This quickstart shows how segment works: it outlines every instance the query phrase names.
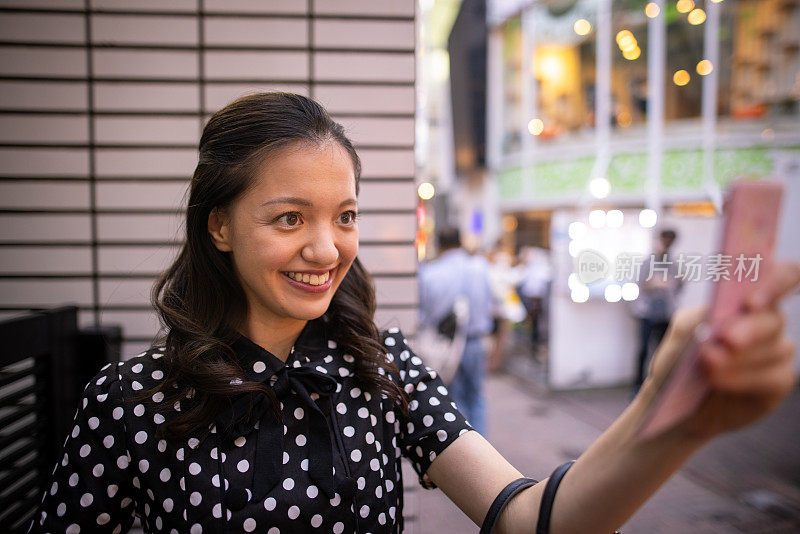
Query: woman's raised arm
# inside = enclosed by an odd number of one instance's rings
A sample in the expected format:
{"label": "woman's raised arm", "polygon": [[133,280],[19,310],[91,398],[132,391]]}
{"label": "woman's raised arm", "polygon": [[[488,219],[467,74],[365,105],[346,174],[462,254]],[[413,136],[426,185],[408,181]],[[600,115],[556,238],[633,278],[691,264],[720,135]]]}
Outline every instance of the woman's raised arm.
{"label": "woman's raised arm", "polygon": [[[800,283],[800,266],[791,262],[777,266],[748,298],[745,311],[725,328],[717,342],[703,350],[700,357],[711,387],[711,393],[697,411],[683,423],[651,439],[643,440],[636,437],[636,431],[651,401],[672,365],[704,317],[704,309],[684,310],[677,313],[654,359],[650,377],[629,407],[574,464],[561,483],[552,510],[551,533],[612,532],[621,525],[699,448],[715,436],[751,423],[775,408],[794,386],[797,378],[793,360],[795,346],[783,333],[784,319],[779,309],[780,300]],[[509,483],[522,476],[488,442],[474,431],[459,437],[433,461],[426,474],[477,524],[481,524],[495,496]],[[532,532],[536,524],[545,480],[513,497],[500,517],[495,532],[510,533]]]}

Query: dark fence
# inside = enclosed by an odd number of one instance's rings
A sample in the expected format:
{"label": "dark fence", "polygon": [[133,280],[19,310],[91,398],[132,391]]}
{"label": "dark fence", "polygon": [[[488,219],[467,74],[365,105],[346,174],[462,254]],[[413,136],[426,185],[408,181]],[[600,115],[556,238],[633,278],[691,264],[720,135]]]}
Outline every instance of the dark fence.
{"label": "dark fence", "polygon": [[106,362],[119,360],[121,333],[120,327],[103,327],[79,331],[76,307],[66,307],[32,314],[0,323],[0,526],[0,530],[12,534],[25,531],[38,505],[63,440],[71,429],[74,413],[85,384]]}

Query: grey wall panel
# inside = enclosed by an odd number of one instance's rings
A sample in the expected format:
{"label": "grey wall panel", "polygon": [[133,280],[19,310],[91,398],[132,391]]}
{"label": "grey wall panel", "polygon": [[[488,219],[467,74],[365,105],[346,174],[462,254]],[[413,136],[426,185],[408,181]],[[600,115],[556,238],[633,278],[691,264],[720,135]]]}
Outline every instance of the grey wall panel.
{"label": "grey wall panel", "polygon": [[367,245],[360,246],[358,256],[368,270],[372,273],[377,275],[384,274],[407,274],[416,272],[416,253],[412,246],[406,245]]}
{"label": "grey wall panel", "polygon": [[363,82],[400,82],[413,83],[415,76],[414,55],[405,53],[388,54],[384,53],[333,52],[316,52],[314,56],[314,77],[320,81],[340,81],[352,83]]}
{"label": "grey wall panel", "polygon": [[374,210],[380,209],[393,210],[409,210],[413,211],[416,207],[417,199],[413,186],[409,187],[410,184],[405,182],[375,182],[365,181],[361,183],[361,188],[359,196],[360,205],[362,209],[367,208]]}
{"label": "grey wall panel", "polygon": [[98,208],[107,209],[178,209],[185,206],[184,196],[187,190],[188,183],[174,182],[103,182],[96,185]]}
{"label": "grey wall panel", "polygon": [[199,95],[198,88],[193,84],[143,83],[117,83],[99,82],[94,85],[94,106],[96,111],[129,111],[157,113],[162,112],[195,112],[199,110]]}
{"label": "grey wall panel", "polygon": [[12,42],[37,43],[49,43],[80,44],[84,42],[85,32],[85,17],[81,14],[20,13],[4,13],[0,19],[0,33],[3,41]]}
{"label": "grey wall panel", "polygon": [[196,144],[201,127],[201,121],[199,117],[164,117],[160,116],[142,117],[135,116],[131,117],[112,116],[112,117],[95,117],[95,139],[98,144],[127,144],[138,145],[169,144],[192,145]]}
{"label": "grey wall panel", "polygon": [[88,174],[89,164],[89,151],[84,149],[18,148],[0,148],[0,176],[12,178],[31,177],[84,177]]}
{"label": "grey wall panel", "polygon": [[97,217],[98,229],[98,241],[103,242],[130,242],[134,243],[149,242],[170,242],[182,240],[184,233],[184,214],[177,213],[172,215],[150,214],[102,214]]}
{"label": "grey wall panel", "polygon": [[205,104],[206,106],[205,111],[210,114],[220,109],[237,98],[258,92],[275,91],[291,92],[308,96],[309,90],[308,85],[304,84],[276,83],[271,82],[259,83],[219,83],[209,82],[204,86]]}
{"label": "grey wall panel", "polygon": [[67,304],[73,304],[81,306],[91,306],[92,300],[91,281],[87,280],[8,280],[0,279],[0,302],[4,308],[13,307],[22,308],[26,307],[41,308],[54,307]]}
{"label": "grey wall panel", "polygon": [[209,50],[203,56],[205,74],[208,80],[268,80],[272,81],[293,80],[303,80],[309,77],[309,64],[308,53],[304,51],[243,51]]}
{"label": "grey wall panel", "polygon": [[99,283],[99,297],[100,305],[105,307],[124,306],[137,306],[145,307],[150,305],[150,292],[153,286],[155,279],[136,279],[121,277],[114,279],[102,279]]}
{"label": "grey wall panel", "polygon": [[91,250],[90,246],[70,247],[49,247],[45,246],[27,247],[20,247],[8,246],[0,249],[0,274],[4,275],[13,274],[61,274],[65,273],[91,275],[92,270],[91,259]]}
{"label": "grey wall panel", "polygon": [[410,242],[414,240],[416,235],[416,216],[414,213],[406,214],[388,214],[368,212],[360,215],[359,226],[359,236],[361,241],[366,241],[373,242],[378,241],[403,242]]}
{"label": "grey wall panel", "polygon": [[0,115],[0,142],[20,144],[87,144],[89,140],[89,127],[87,117],[71,115],[46,115],[44,116],[12,113]]}
{"label": "grey wall panel", "polygon": [[85,111],[87,107],[87,82],[22,81],[0,81],[0,109],[7,110],[22,110],[38,112],[45,111]]}
{"label": "grey wall panel", "polygon": [[99,44],[132,45],[174,45],[195,46],[198,38],[198,27],[196,19],[188,17],[168,16],[112,15],[98,14],[92,16],[91,32],[94,43]]}
{"label": "grey wall panel", "polygon": [[159,245],[151,246],[129,245],[119,246],[103,245],[98,248],[98,258],[99,270],[106,275],[154,275],[160,273],[170,266],[181,248],[174,245]]}
{"label": "grey wall panel", "polygon": [[313,34],[315,48],[355,49],[413,50],[415,42],[414,27],[414,21],[343,20],[339,19],[315,19]]}
{"label": "grey wall panel", "polygon": [[32,48],[20,46],[2,46],[0,50],[0,76],[40,76],[50,78],[64,76],[86,76],[87,72],[86,65],[86,53],[84,49],[64,48]]}
{"label": "grey wall panel", "polygon": [[370,16],[378,16],[413,17],[415,10],[415,2],[391,0],[371,0],[368,2],[361,0],[313,0],[313,7],[315,14],[323,14],[341,16],[353,15]]}
{"label": "grey wall panel", "polygon": [[0,214],[0,243],[88,243],[92,237],[90,228],[91,222],[90,215],[74,215],[42,214],[37,213],[33,214]]}
{"label": "grey wall panel", "polygon": [[7,210],[61,210],[65,209],[88,210],[90,206],[90,188],[88,183],[84,181],[70,181],[58,182],[57,181],[22,181],[0,182],[0,209]]}
{"label": "grey wall panel", "polygon": [[94,75],[99,78],[116,78],[125,79],[148,78],[163,78],[177,80],[195,80],[198,76],[198,64],[199,52],[195,50],[129,50],[95,49],[91,51],[93,64]]}
{"label": "grey wall panel", "polygon": [[93,9],[113,11],[125,11],[127,12],[140,10],[143,11],[163,11],[167,12],[174,11],[196,11],[197,7],[197,0],[137,0],[133,2],[129,0],[90,0],[90,4]]}
{"label": "grey wall panel", "polygon": [[238,13],[267,14],[296,14],[303,15],[307,13],[308,0],[204,0],[204,7],[207,13],[227,13],[231,12]]}
{"label": "grey wall panel", "polygon": [[401,114],[413,116],[415,105],[413,86],[405,87],[375,87],[327,85],[321,84],[316,88],[315,95],[326,107],[328,111],[335,114],[340,113],[361,114],[365,113],[382,114]]}
{"label": "grey wall panel", "polygon": [[[98,178],[131,177],[154,178],[169,178],[188,179],[192,174],[197,162],[197,151],[193,149],[176,149],[99,149],[95,151],[96,173]],[[153,198],[154,201],[159,202],[159,198]]]}
{"label": "grey wall panel", "polygon": [[293,18],[251,18],[229,17],[207,17],[203,19],[206,42],[209,46],[216,46],[306,47],[308,38],[308,25],[305,19]]}
{"label": "grey wall panel", "polygon": [[415,122],[413,117],[391,118],[354,117],[356,118],[336,118],[344,126],[350,139],[358,146],[368,145],[375,146],[392,146],[413,147],[415,132]]}
{"label": "grey wall panel", "polygon": [[362,149],[358,151],[362,162],[362,177],[366,179],[373,178],[413,178],[415,173],[414,150],[394,150],[372,149]]}
{"label": "grey wall panel", "polygon": [[9,7],[29,9],[49,9],[72,10],[80,11],[84,9],[85,4],[84,0],[0,0],[0,6],[5,7]]}

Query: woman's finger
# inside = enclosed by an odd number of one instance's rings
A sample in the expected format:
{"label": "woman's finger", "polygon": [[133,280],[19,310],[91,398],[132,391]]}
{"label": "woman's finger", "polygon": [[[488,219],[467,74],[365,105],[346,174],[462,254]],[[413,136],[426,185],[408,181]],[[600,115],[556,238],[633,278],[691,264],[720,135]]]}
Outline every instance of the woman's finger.
{"label": "woman's finger", "polygon": [[794,262],[783,261],[774,263],[764,278],[747,297],[745,301],[747,308],[754,310],[761,310],[774,307],[781,298],[795,288],[800,284],[800,265]]}
{"label": "woman's finger", "polygon": [[783,337],[774,344],[738,359],[721,345],[711,343],[703,348],[702,355],[709,382],[717,389],[747,393],[761,393],[769,391],[784,392],[784,387],[793,384],[796,379],[793,358],[796,347],[789,338]]}
{"label": "woman's finger", "polygon": [[759,346],[772,339],[778,339],[784,327],[785,322],[784,315],[772,309],[745,314],[732,318],[717,336],[717,340],[725,344],[733,351],[745,351]]}

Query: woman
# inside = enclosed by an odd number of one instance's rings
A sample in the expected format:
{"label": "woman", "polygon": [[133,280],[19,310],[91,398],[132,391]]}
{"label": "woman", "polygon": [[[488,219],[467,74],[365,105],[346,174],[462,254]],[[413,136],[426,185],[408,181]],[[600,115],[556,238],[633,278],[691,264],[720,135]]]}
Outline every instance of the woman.
{"label": "woman", "polygon": [[[90,383],[32,530],[36,532],[124,532],[138,514],[146,532],[402,532],[401,454],[410,458],[424,486],[437,485],[479,525],[500,491],[522,475],[463,420],[437,375],[416,358],[397,329],[380,334],[372,322],[375,300],[370,278],[357,259],[357,198],[360,163],[351,143],[320,106],[307,98],[285,93],[265,93],[239,99],[210,118],[200,142],[200,159],[192,181],[186,223],[186,241],[178,258],[156,285],[153,299],[167,330],[163,344],[123,363],[107,366]],[[690,454],[716,434],[746,424],[774,406],[793,386],[792,346],[784,337],[776,301],[800,280],[800,268],[783,267],[752,297],[748,310],[704,359],[715,391],[699,411],[683,425],[647,442],[637,441],[632,433],[657,384],[702,315],[681,314],[663,343],[654,366],[654,376],[618,421],[577,461],[559,488],[556,506],[543,505],[554,532],[608,532],[624,522]],[[530,532],[536,522],[545,485],[541,482],[519,492],[501,512],[495,532]]]}

